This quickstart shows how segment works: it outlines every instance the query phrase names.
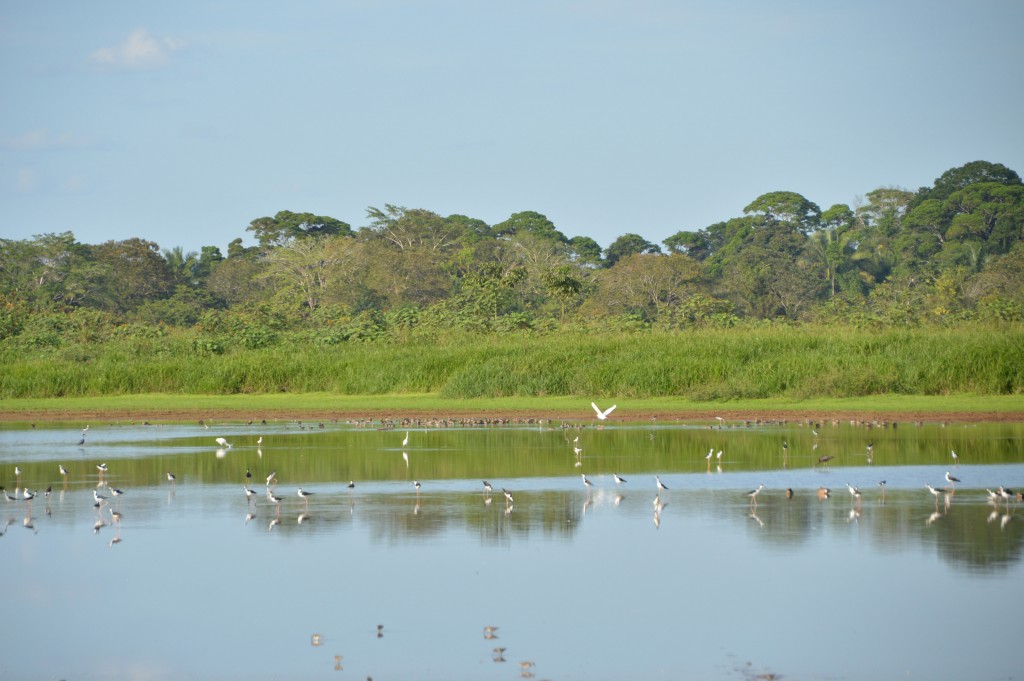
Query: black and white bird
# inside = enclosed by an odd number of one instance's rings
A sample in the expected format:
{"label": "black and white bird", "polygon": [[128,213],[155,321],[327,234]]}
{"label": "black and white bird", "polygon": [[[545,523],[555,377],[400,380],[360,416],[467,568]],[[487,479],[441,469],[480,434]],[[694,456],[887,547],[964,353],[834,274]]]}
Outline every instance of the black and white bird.
{"label": "black and white bird", "polygon": [[750,497],[750,502],[752,506],[757,506],[756,498],[759,493],[765,488],[765,484],[760,484],[757,488],[746,493],[746,496]]}
{"label": "black and white bird", "polygon": [[488,481],[484,480],[483,483],[483,490],[485,494],[490,494],[493,490],[492,486]]}
{"label": "black and white bird", "polygon": [[946,481],[950,483],[955,490],[955,483],[962,481],[958,478],[951,475],[949,471],[946,471],[945,476]]}
{"label": "black and white bird", "polygon": [[627,482],[627,480],[618,475],[613,473],[613,477],[616,484],[622,484]]}
{"label": "black and white bird", "polygon": [[592,486],[592,482],[587,478],[585,474],[581,474],[582,481],[587,489],[589,495],[590,489]]}
{"label": "black and white bird", "polygon": [[309,497],[314,495],[316,493],[303,490],[302,488],[298,488],[297,495],[304,500],[306,504],[306,508],[308,509],[309,501]]}
{"label": "black and white bird", "polygon": [[669,488],[661,481],[659,476],[656,476],[656,485],[659,492],[664,490],[668,490]]}

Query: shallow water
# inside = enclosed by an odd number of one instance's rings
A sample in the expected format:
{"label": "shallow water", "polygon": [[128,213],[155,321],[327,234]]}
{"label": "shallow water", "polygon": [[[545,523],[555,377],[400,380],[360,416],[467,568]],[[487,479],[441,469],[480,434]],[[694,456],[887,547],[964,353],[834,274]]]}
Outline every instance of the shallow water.
{"label": "shallow water", "polygon": [[[28,501],[0,501],[0,575],[7,587],[3,667],[4,678],[147,679],[507,679],[529,677],[556,679],[747,679],[1010,678],[1021,677],[1015,612],[1024,594],[1024,507],[988,501],[985,488],[1024,487],[1024,426],[1018,424],[904,425],[894,429],[849,424],[617,423],[598,430],[590,424],[418,425],[388,431],[371,424],[277,422],[265,424],[90,425],[85,446],[77,446],[83,424],[6,424],[0,428],[0,482],[13,494],[19,465],[22,487],[53,492]],[[946,470],[963,481],[934,498],[923,485],[947,488]],[[280,505],[268,501],[265,477],[274,470]],[[248,468],[257,497],[251,505],[243,493]],[[745,492],[765,484],[753,507]],[[308,504],[295,493],[299,486],[314,493]],[[832,488],[831,499],[816,498],[820,486]],[[848,493],[847,482],[861,488],[859,501]],[[219,449],[213,438],[225,437],[233,447]],[[96,510],[93,492],[109,498]],[[655,475],[669,488],[658,492]]]}

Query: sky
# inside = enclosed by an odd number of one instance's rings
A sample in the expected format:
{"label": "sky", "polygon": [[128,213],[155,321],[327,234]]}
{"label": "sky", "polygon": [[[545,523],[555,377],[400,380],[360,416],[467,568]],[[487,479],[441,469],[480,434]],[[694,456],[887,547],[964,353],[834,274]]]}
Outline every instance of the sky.
{"label": "sky", "polygon": [[839,202],[855,208],[873,188],[930,186],[944,171],[978,159],[1003,164],[1024,175],[1024,4],[1016,0],[859,0],[853,3],[812,0],[375,0],[111,2],[67,2],[0,2],[0,238],[17,239],[69,231],[83,244],[138,237],[188,252],[240,238],[252,246],[251,220],[286,210],[326,215],[359,227],[367,225],[366,208],[388,204],[473,217],[494,225],[523,210],[544,213],[567,237],[586,235],[606,247],[619,236],[633,232],[652,242],[743,215],[743,208],[767,191],[796,191],[825,209]]}

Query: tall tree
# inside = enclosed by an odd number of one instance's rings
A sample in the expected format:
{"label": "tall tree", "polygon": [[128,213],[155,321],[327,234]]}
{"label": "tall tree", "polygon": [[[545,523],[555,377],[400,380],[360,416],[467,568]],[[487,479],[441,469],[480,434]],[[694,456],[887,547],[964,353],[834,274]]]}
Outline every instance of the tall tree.
{"label": "tall tree", "polygon": [[295,213],[285,210],[272,217],[263,217],[253,220],[246,229],[254,233],[261,247],[265,249],[280,246],[291,241],[310,237],[335,236],[351,236],[352,232],[350,225],[344,222],[328,216],[318,216],[311,213]]}
{"label": "tall tree", "polygon": [[605,252],[605,262],[608,267],[612,267],[621,259],[630,255],[645,254],[660,254],[661,250],[659,246],[648,241],[638,234],[632,233],[627,233],[620,236],[608,246]]}

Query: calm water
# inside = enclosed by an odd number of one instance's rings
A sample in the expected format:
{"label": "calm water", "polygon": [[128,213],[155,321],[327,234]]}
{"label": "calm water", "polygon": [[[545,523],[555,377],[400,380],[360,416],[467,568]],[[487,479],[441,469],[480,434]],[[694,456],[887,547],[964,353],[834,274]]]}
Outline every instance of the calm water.
{"label": "calm water", "polygon": [[[482,426],[419,424],[383,431],[375,424],[298,422],[148,425],[91,423],[84,446],[77,446],[83,424],[0,425],[0,481],[12,495],[19,486],[41,492],[32,502],[0,500],[0,576],[6,586],[1,677],[24,679],[680,679],[1018,679],[1024,676],[1017,614],[1024,601],[1024,505],[989,502],[984,488],[1024,488],[1024,424],[911,425],[883,428],[852,424],[614,423],[599,430],[586,421],[563,428],[561,423]],[[273,471],[280,504],[270,502],[264,478]],[[765,484],[753,507],[745,492]],[[243,493],[248,468],[255,502]],[[831,499],[816,498],[821,486],[832,488]],[[305,501],[296,494],[299,486],[316,494]],[[848,493],[847,482],[861,489],[859,501]],[[961,479],[953,492],[945,471]],[[93,492],[109,498],[95,509]],[[669,488],[658,492],[655,475]]]}

